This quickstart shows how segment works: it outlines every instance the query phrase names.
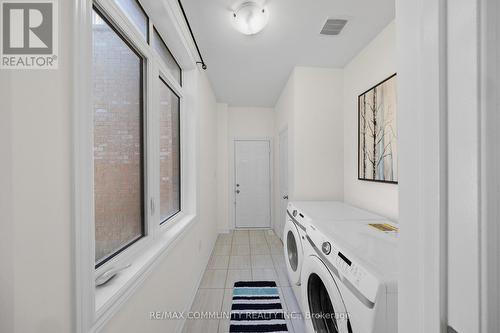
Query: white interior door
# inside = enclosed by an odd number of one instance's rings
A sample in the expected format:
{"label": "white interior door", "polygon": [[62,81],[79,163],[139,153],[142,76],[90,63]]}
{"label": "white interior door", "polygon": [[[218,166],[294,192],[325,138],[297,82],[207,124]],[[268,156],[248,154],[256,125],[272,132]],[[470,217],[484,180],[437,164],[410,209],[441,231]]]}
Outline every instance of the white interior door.
{"label": "white interior door", "polygon": [[235,224],[237,228],[259,228],[270,227],[271,217],[270,201],[271,197],[270,191],[271,187],[270,174],[270,142],[263,140],[235,140],[235,180],[234,184],[235,200]]}
{"label": "white interior door", "polygon": [[286,219],[286,213],[288,201],[288,132],[286,129],[280,133],[279,138],[279,175],[278,173],[279,181],[279,190],[280,210],[277,219],[275,229],[276,234],[281,238],[283,237],[283,232]]}

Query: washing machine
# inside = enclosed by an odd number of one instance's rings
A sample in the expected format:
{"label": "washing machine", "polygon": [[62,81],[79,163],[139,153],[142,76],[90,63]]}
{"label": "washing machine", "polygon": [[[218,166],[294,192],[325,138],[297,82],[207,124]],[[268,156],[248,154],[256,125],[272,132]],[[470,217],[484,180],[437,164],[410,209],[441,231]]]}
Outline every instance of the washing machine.
{"label": "washing machine", "polygon": [[308,255],[304,258],[302,269],[301,299],[307,332],[336,333],[397,333],[397,249],[398,229],[397,224],[384,220],[344,221],[327,221],[315,220],[308,226],[305,245]]}
{"label": "washing machine", "polygon": [[285,261],[289,280],[299,305],[302,307],[300,286],[302,282],[301,277],[303,258],[308,255],[309,248],[303,246],[306,241],[306,230],[314,220],[343,221],[362,221],[367,220],[384,219],[380,216],[366,211],[347,204],[342,202],[334,201],[290,201],[287,207],[287,214],[283,237]]}
{"label": "washing machine", "polygon": [[310,218],[302,213],[300,205],[294,202],[289,202],[287,208],[287,216],[285,225],[283,238],[284,248],[284,253],[288,278],[293,291],[299,305],[301,305],[300,296],[301,273],[304,254],[304,243],[306,240],[306,230],[310,223]]}

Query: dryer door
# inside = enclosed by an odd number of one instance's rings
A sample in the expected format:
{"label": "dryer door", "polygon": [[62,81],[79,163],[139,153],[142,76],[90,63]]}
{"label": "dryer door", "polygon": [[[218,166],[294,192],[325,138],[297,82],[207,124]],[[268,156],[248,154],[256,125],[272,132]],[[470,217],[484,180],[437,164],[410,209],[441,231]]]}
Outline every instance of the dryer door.
{"label": "dryer door", "polygon": [[305,323],[308,332],[331,333],[352,333],[347,310],[337,284],[340,283],[329,271],[322,261],[315,255],[306,257],[303,265],[302,276],[301,296],[305,313]]}
{"label": "dryer door", "polygon": [[291,283],[298,285],[302,282],[300,281],[302,264],[303,258],[303,249],[302,244],[298,230],[296,226],[288,216],[285,224],[283,242],[284,240],[284,252],[288,275]]}

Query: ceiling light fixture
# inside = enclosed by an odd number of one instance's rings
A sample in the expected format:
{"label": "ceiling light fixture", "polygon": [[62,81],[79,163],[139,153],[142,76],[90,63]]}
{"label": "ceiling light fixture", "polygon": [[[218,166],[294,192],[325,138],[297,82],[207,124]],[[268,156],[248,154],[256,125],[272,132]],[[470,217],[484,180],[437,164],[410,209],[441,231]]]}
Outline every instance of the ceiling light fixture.
{"label": "ceiling light fixture", "polygon": [[266,26],[268,22],[269,16],[267,9],[252,1],[248,2],[245,2],[238,7],[236,11],[233,12],[233,23],[236,29],[240,32],[246,35],[252,35],[256,34],[262,30]]}

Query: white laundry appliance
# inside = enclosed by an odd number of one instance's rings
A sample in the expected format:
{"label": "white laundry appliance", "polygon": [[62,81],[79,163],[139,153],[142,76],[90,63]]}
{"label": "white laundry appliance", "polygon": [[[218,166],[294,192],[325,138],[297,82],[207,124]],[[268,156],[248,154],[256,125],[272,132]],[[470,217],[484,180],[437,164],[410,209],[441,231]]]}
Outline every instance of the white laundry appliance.
{"label": "white laundry appliance", "polygon": [[337,221],[316,220],[308,227],[305,246],[309,248],[308,254],[304,259],[302,270],[301,299],[307,332],[337,333],[397,333],[397,249],[398,229],[397,224],[385,220]]}
{"label": "white laundry appliance", "polygon": [[285,261],[289,280],[296,297],[299,304],[302,304],[300,287],[301,283],[301,274],[304,255],[304,242],[306,242],[306,228],[316,220],[343,221],[354,221],[384,219],[377,215],[344,203],[335,201],[296,201],[288,203],[286,220],[283,237]]}
{"label": "white laundry appliance", "polygon": [[300,205],[289,201],[287,209],[287,218],[285,223],[283,239],[284,247],[284,252],[288,278],[293,291],[299,305],[301,305],[300,296],[301,273],[304,254],[304,243],[306,240],[306,229],[310,223],[310,218],[302,213]]}

